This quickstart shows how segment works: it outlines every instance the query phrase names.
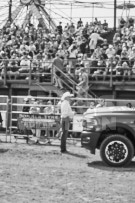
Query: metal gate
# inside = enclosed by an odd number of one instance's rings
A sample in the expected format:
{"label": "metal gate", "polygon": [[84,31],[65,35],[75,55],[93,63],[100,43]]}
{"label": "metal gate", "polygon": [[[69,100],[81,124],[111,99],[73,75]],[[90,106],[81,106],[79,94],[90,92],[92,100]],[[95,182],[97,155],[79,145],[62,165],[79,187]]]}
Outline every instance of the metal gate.
{"label": "metal gate", "polygon": [[0,137],[1,141],[6,142],[8,141],[8,132],[7,128],[9,120],[8,117],[9,119],[9,112],[8,114],[9,110],[9,103],[8,96],[6,96],[0,95]]}

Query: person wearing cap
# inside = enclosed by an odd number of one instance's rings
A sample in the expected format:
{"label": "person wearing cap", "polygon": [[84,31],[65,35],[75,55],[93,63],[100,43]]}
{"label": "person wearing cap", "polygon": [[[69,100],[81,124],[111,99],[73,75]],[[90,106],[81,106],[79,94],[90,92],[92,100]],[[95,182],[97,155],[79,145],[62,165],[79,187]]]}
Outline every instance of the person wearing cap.
{"label": "person wearing cap", "polygon": [[62,153],[66,152],[66,141],[68,134],[69,128],[69,124],[71,118],[72,120],[74,113],[71,108],[70,103],[70,98],[74,96],[71,94],[69,93],[71,92],[66,92],[62,95],[61,100],[61,119],[62,129],[61,144],[60,146],[61,150]]}

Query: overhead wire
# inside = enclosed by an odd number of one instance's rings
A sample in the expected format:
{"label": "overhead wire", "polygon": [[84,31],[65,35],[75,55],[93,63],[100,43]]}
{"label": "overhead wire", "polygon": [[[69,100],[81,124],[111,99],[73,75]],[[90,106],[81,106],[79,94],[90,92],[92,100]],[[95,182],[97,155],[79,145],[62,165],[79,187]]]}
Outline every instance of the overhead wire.
{"label": "overhead wire", "polygon": [[[113,7],[111,8],[111,6],[114,6],[114,1],[96,1],[98,2],[92,1],[72,1],[56,0],[51,0],[51,2],[50,4],[50,0],[48,1],[46,1],[46,5],[50,5],[49,4],[53,5],[53,7],[58,10],[62,13],[64,14],[64,16],[60,14],[57,12],[53,11],[53,10],[46,7],[45,9],[53,13],[57,16],[60,16],[58,17],[50,17],[53,19],[65,19],[69,21],[71,21],[71,17],[65,14],[61,9],[70,9],[72,3],[72,8],[75,9],[80,9],[80,7],[85,8],[90,8],[94,3],[94,7],[98,7],[97,6],[104,9],[114,9]],[[13,2],[13,7],[16,8],[20,3],[20,1],[18,0],[14,1]],[[63,8],[59,7],[59,5],[69,5],[69,8]],[[17,16],[15,19],[16,20],[21,20],[25,19],[23,18],[19,15],[20,17]],[[4,10],[5,6],[1,5],[0,7],[0,11]],[[78,17],[72,17],[72,20],[74,21],[73,19],[79,18],[80,16]],[[111,18],[114,16],[106,16],[106,19],[107,18]],[[121,0],[119,0],[119,4],[123,3],[123,1]],[[105,17],[101,16],[102,17],[98,16],[98,18],[105,18]],[[91,17],[82,17],[85,18],[93,18]],[[130,3],[134,2],[135,4],[135,1],[130,1]],[[4,14],[3,13],[0,17],[4,16]],[[102,6],[97,5],[99,4],[102,4]],[[4,3],[6,2],[5,1],[1,1]],[[55,5],[58,5],[57,7],[57,9]],[[9,5],[6,5],[7,8]],[[128,0],[127,2],[129,2]],[[7,1],[6,3],[7,4]]]}
{"label": "overhead wire", "polygon": [[[66,15],[65,13],[61,11],[67,18],[71,21],[71,16]],[[57,7],[55,6],[54,5],[55,9],[57,9],[59,8],[55,8]],[[60,10],[61,9],[59,9],[59,10]],[[73,21],[74,21],[74,20],[73,19]]]}
{"label": "overhead wire", "polygon": [[[52,10],[50,11],[57,15],[61,17],[63,20],[63,18],[69,21],[71,20],[66,17],[64,17],[61,15]],[[51,10],[49,8],[45,8],[49,11]]]}

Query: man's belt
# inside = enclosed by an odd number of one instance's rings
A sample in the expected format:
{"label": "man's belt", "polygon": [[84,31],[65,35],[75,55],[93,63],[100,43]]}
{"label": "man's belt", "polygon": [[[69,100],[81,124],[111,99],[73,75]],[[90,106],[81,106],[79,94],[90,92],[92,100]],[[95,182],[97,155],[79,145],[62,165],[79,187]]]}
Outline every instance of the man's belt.
{"label": "man's belt", "polygon": [[60,119],[65,120],[69,120],[69,117],[63,117]]}

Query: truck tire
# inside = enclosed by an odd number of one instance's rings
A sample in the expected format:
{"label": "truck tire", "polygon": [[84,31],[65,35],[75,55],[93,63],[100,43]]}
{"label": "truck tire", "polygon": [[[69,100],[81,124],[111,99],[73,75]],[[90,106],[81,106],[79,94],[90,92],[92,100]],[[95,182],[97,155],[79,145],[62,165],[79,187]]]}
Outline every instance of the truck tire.
{"label": "truck tire", "polygon": [[110,166],[117,167],[127,166],[131,161],[134,155],[134,147],[132,143],[127,137],[117,134],[113,135],[111,135],[104,140],[101,144],[100,149],[100,155],[103,162]]}

